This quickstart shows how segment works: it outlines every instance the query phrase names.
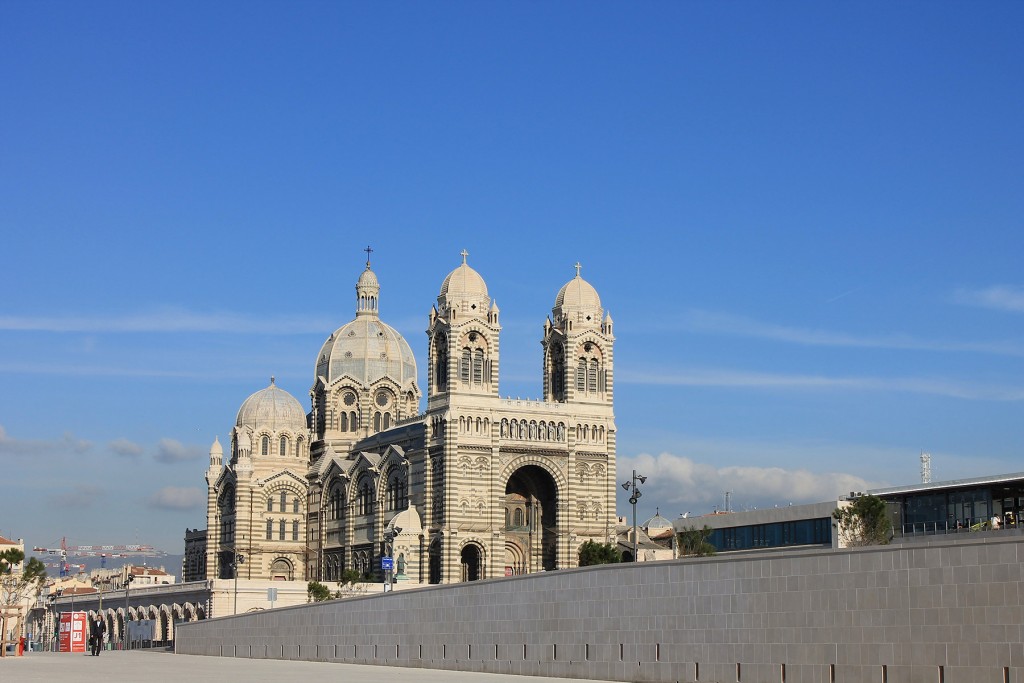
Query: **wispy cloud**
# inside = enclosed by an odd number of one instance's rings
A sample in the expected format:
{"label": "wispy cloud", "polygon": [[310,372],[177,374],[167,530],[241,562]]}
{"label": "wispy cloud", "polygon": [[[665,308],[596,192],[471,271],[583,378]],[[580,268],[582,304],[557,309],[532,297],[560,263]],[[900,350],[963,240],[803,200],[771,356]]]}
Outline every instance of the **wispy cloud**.
{"label": "wispy cloud", "polygon": [[69,433],[65,433],[60,439],[50,440],[40,440],[18,439],[8,436],[5,428],[0,424],[0,456],[17,456],[55,454],[70,452],[80,454],[90,449],[92,445],[88,440],[80,439]]}
{"label": "wispy cloud", "polygon": [[953,300],[959,304],[1019,313],[1024,313],[1024,287],[1005,285],[997,285],[982,289],[975,289],[961,288],[954,293]]}
{"label": "wispy cloud", "polygon": [[[819,329],[788,326],[754,320],[745,317],[693,309],[683,319],[686,328],[697,332],[766,339],[809,346],[823,346],[945,352],[971,352],[1001,355],[1024,356],[1024,347],[1018,343],[1004,342],[963,342],[920,338],[905,334],[879,335],[858,335]],[[1024,306],[1024,293],[1020,293],[1021,305]]]}
{"label": "wispy cloud", "polygon": [[116,454],[124,457],[135,458],[139,456],[144,452],[144,448],[140,445],[133,442],[125,438],[120,438],[113,441],[108,444],[109,449]]}
{"label": "wispy cloud", "polygon": [[196,332],[282,335],[320,333],[335,328],[337,320],[306,316],[255,317],[237,313],[227,312],[200,313],[178,308],[167,308],[154,311],[120,316],[92,316],[80,315],[58,316],[0,316],[0,330],[13,331],[36,331],[62,333],[72,332],[89,333],[175,333]]}
{"label": "wispy cloud", "polygon": [[680,514],[688,511],[698,514],[724,504],[724,492],[730,492],[731,508],[736,509],[829,501],[854,491],[862,491],[883,486],[883,482],[873,482],[852,474],[840,472],[815,472],[805,469],[786,469],[781,467],[729,466],[720,467],[696,461],[685,456],[664,452],[658,455],[642,454],[618,458],[620,470],[635,469],[649,478],[643,491],[661,503],[675,506]]}
{"label": "wispy cloud", "polygon": [[89,484],[79,484],[66,491],[59,492],[49,496],[50,501],[58,508],[65,508],[69,510],[84,510],[107,505],[108,497],[101,487]]}
{"label": "wispy cloud", "polygon": [[168,486],[160,489],[148,498],[149,504],[156,508],[166,510],[183,510],[194,509],[206,503],[206,493],[195,487],[180,487]]}
{"label": "wispy cloud", "polygon": [[699,386],[733,388],[749,388],[795,390],[848,390],[916,393],[972,400],[1005,401],[1024,401],[1024,388],[964,383],[944,379],[863,377],[834,377],[815,375],[797,375],[713,369],[693,369],[674,372],[645,373],[626,370],[618,373],[615,380],[630,384],[681,386]]}
{"label": "wispy cloud", "polygon": [[166,464],[172,464],[197,460],[203,456],[203,449],[197,446],[186,445],[174,439],[164,438],[158,442],[155,458],[157,461]]}

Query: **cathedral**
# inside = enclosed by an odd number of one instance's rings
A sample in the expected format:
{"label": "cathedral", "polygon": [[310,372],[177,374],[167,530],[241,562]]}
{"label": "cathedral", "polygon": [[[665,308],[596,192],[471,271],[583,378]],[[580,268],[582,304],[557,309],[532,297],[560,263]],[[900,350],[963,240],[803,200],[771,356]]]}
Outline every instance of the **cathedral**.
{"label": "cathedral", "polygon": [[315,360],[309,410],[274,383],[250,396],[240,407],[227,450],[216,440],[210,450],[205,561],[207,578],[238,578],[336,582],[347,569],[377,580],[421,584],[458,582],[574,567],[584,541],[616,542],[615,426],[613,408],[613,324],[594,287],[577,273],[558,291],[542,326],[542,398],[533,401],[499,396],[501,320],[483,277],[468,264],[465,250],[460,264],[444,278],[427,322],[425,411],[415,355],[406,339],[379,317],[381,285],[368,260],[355,285],[355,317],[328,335]]}

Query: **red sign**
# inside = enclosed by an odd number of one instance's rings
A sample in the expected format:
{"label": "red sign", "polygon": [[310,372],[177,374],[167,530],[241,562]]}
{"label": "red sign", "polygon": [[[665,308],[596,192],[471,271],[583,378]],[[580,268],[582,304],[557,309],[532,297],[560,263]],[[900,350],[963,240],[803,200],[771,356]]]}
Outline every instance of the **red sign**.
{"label": "red sign", "polygon": [[86,649],[87,631],[88,625],[86,612],[62,612],[60,616],[59,652],[85,653]]}

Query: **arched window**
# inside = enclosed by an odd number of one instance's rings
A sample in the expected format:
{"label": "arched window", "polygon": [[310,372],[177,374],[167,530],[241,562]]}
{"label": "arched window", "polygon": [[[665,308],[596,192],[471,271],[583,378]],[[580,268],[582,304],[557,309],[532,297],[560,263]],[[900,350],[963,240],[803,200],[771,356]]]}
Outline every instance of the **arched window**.
{"label": "arched window", "polygon": [[285,491],[282,490],[280,494],[280,507],[282,512],[286,510],[287,495]]}
{"label": "arched window", "polygon": [[261,440],[261,455],[265,456],[269,455],[270,444],[270,440],[268,436],[263,436]]}
{"label": "arched window", "polygon": [[435,343],[435,382],[438,391],[446,391],[448,382],[448,360],[447,337],[442,333],[437,336]]}
{"label": "arched window", "polygon": [[349,431],[348,413],[343,411],[340,416],[340,431],[345,432]]}
{"label": "arched window", "polygon": [[272,513],[273,509],[273,500],[272,498],[268,496],[267,501],[267,511]]}
{"label": "arched window", "polygon": [[599,366],[598,360],[594,359],[590,359],[589,368],[587,378],[587,388],[588,392],[596,394],[597,392],[597,382]]}
{"label": "arched window", "polygon": [[297,457],[301,457],[303,455],[303,451],[304,441],[300,436],[297,440],[295,454]]}
{"label": "arched window", "polygon": [[389,478],[386,494],[386,501],[387,509],[392,510],[403,510],[408,507],[407,484],[402,474],[396,473]]}
{"label": "arched window", "polygon": [[555,401],[565,401],[565,356],[564,347],[559,342],[553,345],[551,353],[551,388],[552,396]]}
{"label": "arched window", "polygon": [[268,518],[266,525],[266,540],[272,540],[273,530],[273,520]]}
{"label": "arched window", "polygon": [[471,366],[472,362],[471,355],[471,350],[468,348],[463,348],[460,366],[460,379],[463,384],[469,384],[471,377]]}
{"label": "arched window", "polygon": [[285,539],[286,522],[283,519],[279,521],[279,536],[278,540],[284,541]]}
{"label": "arched window", "polygon": [[358,494],[358,509],[360,515],[366,515],[371,512],[372,498],[372,489],[368,479],[364,479],[360,484]]}
{"label": "arched window", "polygon": [[338,488],[333,488],[330,493],[328,500],[328,519],[335,520],[340,518],[339,510],[340,506],[340,492]]}
{"label": "arched window", "polygon": [[382,424],[382,415],[379,411],[374,413],[373,422],[373,427],[375,432],[380,432]]}
{"label": "arched window", "polygon": [[295,520],[292,523],[292,541],[299,541],[299,521]]}
{"label": "arched window", "polygon": [[523,510],[520,508],[515,508],[513,516],[513,526],[518,527],[522,527],[525,525],[524,514]]}
{"label": "arched window", "polygon": [[576,388],[578,392],[582,392],[586,390],[586,359],[580,358],[577,365],[576,380]]}
{"label": "arched window", "polygon": [[299,498],[297,495],[293,500],[293,513],[299,513],[300,509],[300,503]]}
{"label": "arched window", "polygon": [[280,441],[279,455],[283,457],[287,455],[288,451],[288,440],[286,436],[281,436]]}
{"label": "arched window", "polygon": [[349,431],[357,431],[359,426],[357,415],[355,411],[351,411],[349,414]]}
{"label": "arched window", "polygon": [[483,383],[483,375],[484,355],[482,349],[477,349],[474,354],[472,371],[473,373],[473,382],[475,385],[479,385]]}
{"label": "arched window", "polygon": [[391,416],[390,412],[385,412],[383,415],[383,430],[388,430],[391,426]]}

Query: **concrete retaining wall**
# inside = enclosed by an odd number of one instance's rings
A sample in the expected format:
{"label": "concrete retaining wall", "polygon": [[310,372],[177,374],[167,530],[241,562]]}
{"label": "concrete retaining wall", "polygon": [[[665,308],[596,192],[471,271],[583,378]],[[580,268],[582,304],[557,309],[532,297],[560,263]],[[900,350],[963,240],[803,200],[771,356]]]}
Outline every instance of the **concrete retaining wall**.
{"label": "concrete retaining wall", "polygon": [[1023,543],[1017,535],[905,547],[812,551],[605,566],[399,592],[270,611],[179,625],[176,644],[178,654],[335,661],[625,681],[786,683],[1024,683],[1024,628]]}

